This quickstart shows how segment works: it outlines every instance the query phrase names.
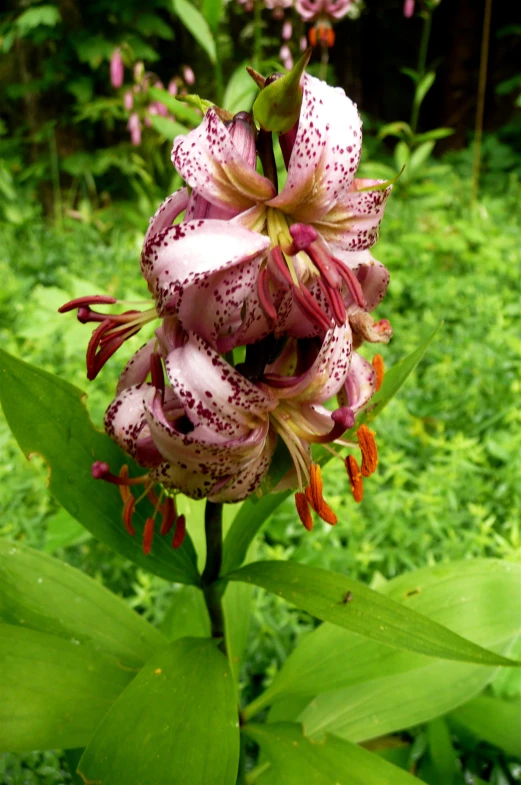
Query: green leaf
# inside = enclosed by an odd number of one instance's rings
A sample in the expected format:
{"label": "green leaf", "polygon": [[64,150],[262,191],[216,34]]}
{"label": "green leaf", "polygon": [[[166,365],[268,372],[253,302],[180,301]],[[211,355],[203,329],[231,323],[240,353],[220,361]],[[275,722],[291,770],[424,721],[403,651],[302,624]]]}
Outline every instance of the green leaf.
{"label": "green leaf", "polygon": [[320,740],[313,740],[305,736],[300,725],[289,723],[279,723],[264,725],[248,725],[243,729],[245,734],[259,744],[271,767],[257,781],[259,785],[336,785],[413,785],[419,781],[406,772],[367,750],[333,736],[327,736]]}
{"label": "green leaf", "polygon": [[207,21],[197,8],[188,0],[172,0],[173,9],[183,24],[189,31],[205,51],[213,64],[215,64],[217,58],[215,41]]}
{"label": "green leaf", "polygon": [[208,638],[211,634],[210,622],[203,594],[199,588],[192,586],[183,586],[174,596],[161,625],[161,632],[172,642],[184,637],[195,637]]}
{"label": "green leaf", "polygon": [[244,109],[248,109],[252,106],[258,91],[258,87],[251,78],[246,70],[246,63],[243,63],[235,69],[228,81],[223,100],[223,107],[230,112],[234,114]]}
{"label": "green leaf", "polygon": [[[480,559],[424,568],[384,583],[380,592],[480,645],[488,647],[502,646],[514,638],[521,628],[517,605],[517,598],[521,584],[521,566],[497,560]],[[288,696],[312,696],[432,666],[432,659],[423,655],[394,649],[341,628],[325,623],[307,636],[290,655],[266,692],[255,701],[257,709]],[[421,702],[425,699],[420,692],[417,700]],[[520,673],[518,669],[504,673]],[[252,716],[249,706],[246,715]]]}
{"label": "green leaf", "polygon": [[426,162],[430,156],[435,146],[435,141],[431,140],[423,143],[412,152],[409,161],[409,173],[413,173],[416,174]]}
{"label": "green leaf", "polygon": [[134,519],[138,534],[134,537],[129,536],[121,521],[122,505],[118,488],[91,477],[91,465],[96,460],[106,461],[116,474],[123,463],[132,463],[107,436],[93,427],[82,400],[83,392],[59,378],[27,364],[0,350],[0,400],[8,423],[26,457],[37,452],[44,458],[50,468],[50,491],[69,513],[97,538],[150,572],[173,582],[199,584],[195,552],[188,534],[182,547],[175,551],[170,547],[170,542],[156,535],[150,556],[144,555],[139,534],[143,529],[146,517],[153,511],[146,499],[137,508]]}
{"label": "green leaf", "polygon": [[[225,576],[227,580],[242,581],[260,586],[296,605],[314,616],[395,648],[422,653],[434,657],[476,663],[484,665],[521,665],[472,643],[412,609],[368,588],[364,585],[340,574],[297,563],[267,561],[253,563]],[[345,602],[347,592],[351,592],[351,601]]]}
{"label": "green leaf", "polygon": [[163,117],[159,115],[150,115],[149,117],[152,127],[159,133],[167,139],[173,139],[179,135],[186,135],[190,130],[185,126],[167,117]]}
{"label": "green leaf", "polygon": [[157,14],[145,12],[141,12],[134,20],[135,29],[142,35],[146,37],[157,36],[166,40],[174,40],[174,34],[172,28],[159,16]]}
{"label": "green leaf", "polygon": [[232,583],[227,586],[223,599],[223,609],[225,617],[225,627],[226,647],[235,685],[238,686],[242,659],[246,649],[251,616],[252,599],[253,587],[243,583]]}
{"label": "green leaf", "polygon": [[222,0],[203,0],[202,8],[204,16],[213,31],[217,34],[222,14]]}
{"label": "green leaf", "polygon": [[416,87],[414,98],[414,104],[418,106],[422,103],[428,92],[434,83],[436,76],[435,72],[430,72],[426,73],[418,83]]}
{"label": "green leaf", "polygon": [[166,644],[166,638],[121,600],[97,582],[70,566],[47,555],[18,544],[0,540],[0,620],[62,637],[69,641],[73,639],[83,644],[87,643],[102,653],[111,654],[121,662],[122,667],[132,668],[139,667],[158,649]]}
{"label": "green leaf", "polygon": [[410,156],[410,149],[407,143],[403,141],[399,141],[396,146],[394,150],[394,162],[397,169],[401,171],[406,166],[405,179],[409,178],[408,176],[407,166],[409,162]]}
{"label": "green leaf", "polygon": [[458,757],[452,743],[451,736],[445,720],[441,719],[435,719],[428,724],[427,729],[427,739],[429,748],[430,768],[433,769],[436,777],[444,785],[453,785],[455,775],[458,770]]}
{"label": "green leaf", "polygon": [[45,542],[44,551],[51,554],[57,550],[87,541],[90,537],[90,533],[64,509],[60,508],[47,522],[46,537]]}
{"label": "green leaf", "polygon": [[201,121],[201,115],[192,109],[183,102],[163,89],[155,87],[149,87],[149,95],[155,100],[163,104],[179,119],[190,124],[191,126],[195,127],[199,125]]}
{"label": "green leaf", "polygon": [[414,138],[416,144],[419,144],[425,141],[436,140],[446,138],[454,134],[455,130],[451,128],[439,128],[420,134],[416,134]]}
{"label": "green leaf", "polygon": [[288,73],[261,89],[253,105],[253,115],[263,130],[284,133],[293,127],[299,118],[303,95],[300,83],[303,74],[310,57],[312,49],[308,49]]}
{"label": "green leaf", "polygon": [[411,138],[412,132],[408,123],[400,121],[396,121],[385,125],[378,131],[378,138],[383,139],[390,135],[401,139],[404,133]]}
{"label": "green leaf", "polygon": [[33,30],[42,26],[54,27],[61,22],[61,17],[59,9],[53,5],[41,5],[41,6],[30,8],[25,11],[15,20],[15,24],[17,32],[20,37],[25,37]]}
{"label": "green leaf", "polygon": [[488,696],[478,696],[452,713],[449,718],[450,723],[463,727],[474,735],[481,741],[486,741],[498,747],[511,755],[521,758],[521,701],[504,701]]}
{"label": "green leaf", "polygon": [[14,751],[84,746],[89,741],[95,729],[114,701],[135,675],[132,669],[126,668],[114,657],[102,654],[91,646],[73,638],[68,639],[30,629],[0,623],[0,751]]}
{"label": "green leaf", "polygon": [[239,745],[238,713],[232,678],[227,661],[212,641],[184,637],[156,653],[126,690],[121,695],[102,722],[80,761],[79,771],[85,781],[101,782],[105,785],[155,785],[173,781],[178,785],[193,785],[200,782],[206,785],[235,785],[238,767]]}

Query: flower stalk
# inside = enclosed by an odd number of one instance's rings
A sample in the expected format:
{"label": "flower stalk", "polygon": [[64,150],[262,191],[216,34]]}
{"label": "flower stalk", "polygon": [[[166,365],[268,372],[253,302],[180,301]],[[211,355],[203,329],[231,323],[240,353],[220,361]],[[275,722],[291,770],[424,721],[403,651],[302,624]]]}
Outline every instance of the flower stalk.
{"label": "flower stalk", "polygon": [[225,652],[225,625],[222,598],[223,589],[218,580],[222,562],[223,537],[222,532],[222,503],[217,503],[207,500],[205,512],[205,533],[207,550],[205,567],[201,579],[202,588],[211,623],[211,633],[213,639],[222,639],[221,647]]}

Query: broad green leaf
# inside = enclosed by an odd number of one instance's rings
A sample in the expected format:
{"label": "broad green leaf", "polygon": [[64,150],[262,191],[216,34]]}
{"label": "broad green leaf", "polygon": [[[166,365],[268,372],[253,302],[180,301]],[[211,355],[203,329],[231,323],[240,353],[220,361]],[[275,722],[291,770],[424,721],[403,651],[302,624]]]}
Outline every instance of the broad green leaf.
{"label": "broad green leaf", "polygon": [[0,540],[0,621],[22,626],[88,644],[103,653],[111,654],[120,660],[122,665],[131,668],[141,666],[155,650],[165,645],[167,641],[161,634],[120,599],[91,578],[63,562],[17,543]]}
{"label": "broad green leaf", "polygon": [[247,645],[251,614],[253,587],[243,583],[232,583],[227,585],[223,600],[223,607],[225,618],[225,627],[226,647],[235,685],[238,685],[242,659]]}
{"label": "broad green leaf", "polygon": [[[318,618],[328,621],[395,648],[422,653],[434,657],[488,665],[513,665],[518,664],[473,643],[412,609],[357,582],[340,574],[301,564],[289,562],[266,561],[253,563],[225,576],[227,580],[247,582],[261,587],[283,598]],[[350,592],[351,601],[346,602],[346,596]]]}
{"label": "broad green leaf", "polygon": [[257,86],[246,71],[246,63],[243,63],[235,69],[228,81],[223,100],[223,107],[233,114],[243,110],[249,110],[252,106],[258,91]]}
{"label": "broad green leaf", "polygon": [[42,26],[54,27],[61,22],[61,17],[59,9],[54,5],[41,5],[37,7],[29,8],[22,13],[14,22],[17,33],[20,37],[24,37],[31,33],[31,31]]}
{"label": "broad green leaf", "polygon": [[215,63],[217,58],[215,41],[207,21],[197,8],[188,0],[172,0],[172,3],[174,11],[181,21],[205,51],[212,63]]}
{"label": "broad green leaf", "polygon": [[[152,86],[149,90],[150,96],[155,100],[163,104],[174,114],[176,118],[188,123],[194,127],[198,126],[202,120],[201,115],[187,105],[182,101],[178,100],[166,90]],[[184,132],[185,134],[188,130],[187,128]]]}
{"label": "broad green leaf", "polygon": [[483,695],[475,698],[452,713],[449,718],[451,724],[462,726],[476,736],[478,740],[488,742],[498,747],[511,755],[521,758],[521,700],[506,701]]}
{"label": "broad green leaf", "polygon": [[430,141],[425,141],[411,153],[409,164],[409,173],[417,173],[427,161],[433,150],[436,142],[432,140]]}
{"label": "broad green leaf", "polygon": [[120,696],[100,725],[82,757],[78,769],[85,781],[100,782],[106,785],[157,785],[168,782],[178,785],[236,785],[239,751],[238,713],[232,677],[227,660],[211,640],[183,638],[156,653],[130,685]]}
{"label": "broad green leaf", "polygon": [[[521,630],[517,599],[521,586],[521,566],[498,560],[479,559],[423,568],[387,582],[380,589],[381,593],[407,606],[482,646],[490,647],[503,646]],[[277,700],[291,696],[312,696],[430,666],[433,661],[424,655],[390,648],[374,640],[370,640],[340,627],[325,623],[304,639],[288,658],[270,686],[252,705],[257,710]],[[252,709],[248,707],[246,716],[251,716]],[[487,678],[488,669],[480,669]],[[504,672],[517,673],[521,668]],[[417,700],[423,700],[420,692]]]}
{"label": "broad green leaf", "polygon": [[300,82],[306,66],[309,61],[312,49],[308,49],[288,73],[265,87],[258,94],[253,105],[253,114],[255,119],[264,130],[280,133],[286,132],[292,128],[299,118],[302,101],[302,89]]}
{"label": "broad green leaf", "polygon": [[258,785],[319,785],[413,785],[419,781],[406,772],[371,752],[356,745],[331,736],[318,740],[309,739],[298,724],[278,723],[265,725],[248,725],[243,729],[245,734],[258,743],[270,764],[270,768],[257,781]]}
{"label": "broad green leaf", "polygon": [[65,639],[61,637],[12,625],[0,624],[0,751],[14,751],[84,746],[89,741],[95,729],[114,701],[138,672],[121,664],[115,657],[102,654],[91,646],[73,638]]}
{"label": "broad green leaf", "polygon": [[420,144],[423,142],[433,140],[437,140],[449,137],[455,133],[455,130],[451,128],[439,128],[420,134],[416,134],[414,138],[416,144]]}
{"label": "broad green leaf", "polygon": [[406,167],[405,175],[405,179],[409,178],[408,177],[408,171],[407,166],[409,162],[410,156],[410,149],[407,143],[403,141],[399,141],[396,146],[394,150],[394,161],[396,169],[401,170]]}
{"label": "broad green leaf", "polygon": [[[286,499],[290,491],[281,493],[264,495],[259,501],[254,495],[243,504],[227,534],[224,544],[222,574],[237,568],[243,563],[250,544],[274,510]],[[346,438],[354,438],[356,430],[364,423],[369,423],[375,418],[396,394],[411,373],[421,360],[439,330],[438,326],[433,333],[429,334],[416,350],[386,372],[381,389],[373,397],[369,406],[358,416],[356,426],[346,433]],[[331,454],[319,446],[313,450],[314,459],[324,467],[331,459]],[[276,470],[279,475],[282,467],[276,466]]]}
{"label": "broad green leaf", "polygon": [[[369,641],[364,644],[358,636],[324,625],[303,641],[288,660],[279,677],[282,682],[309,682],[310,690],[321,691],[304,710],[292,697],[294,706],[286,706],[287,699],[274,706],[273,718],[300,719],[310,734],[331,732],[353,741],[364,741],[428,721],[447,713],[479,693],[498,670],[470,664],[436,661],[421,655],[394,651]],[[382,589],[390,596],[463,633],[475,642],[509,653],[521,626],[517,604],[520,586],[521,566],[494,560],[478,560],[426,568],[390,581]],[[262,697],[244,711],[247,718],[264,703]],[[324,676],[313,674],[311,661],[320,663]]]}
{"label": "broad green leaf", "polygon": [[10,428],[26,456],[39,453],[48,464],[50,472],[50,491],[69,513],[97,538],[148,571],[173,582],[198,584],[199,580],[195,562],[195,552],[188,534],[182,547],[175,551],[170,546],[170,541],[156,535],[150,556],[144,556],[140,537],[146,518],[153,510],[146,499],[137,508],[134,520],[137,533],[134,538],[128,535],[121,520],[122,504],[117,487],[91,477],[91,465],[96,460],[106,461],[116,474],[123,463],[132,463],[108,437],[93,427],[82,400],[83,392],[61,379],[30,365],[0,350],[0,401]]}
{"label": "broad green leaf", "polygon": [[196,637],[207,638],[211,636],[210,621],[203,594],[199,588],[192,586],[183,586],[174,596],[161,625],[161,630],[168,640],[172,642],[184,637]]}
{"label": "broad green leaf", "polygon": [[47,522],[44,551],[51,554],[58,550],[87,541],[90,537],[90,533],[63,508],[60,508]]}
{"label": "broad green leaf", "polygon": [[190,129],[170,118],[157,115],[148,116],[152,127],[159,133],[167,139],[173,139],[179,135],[184,135],[188,133]]}
{"label": "broad green leaf", "polygon": [[217,33],[222,14],[222,0],[203,0],[202,8],[204,16],[213,31]]}
{"label": "broad green leaf", "polygon": [[429,770],[432,770],[438,781],[444,785],[453,785],[455,775],[458,770],[458,756],[453,746],[449,729],[445,720],[439,718],[430,722],[427,727],[427,738],[429,750],[428,757]]}
{"label": "broad green leaf", "polygon": [[410,127],[408,123],[400,121],[396,121],[385,125],[379,130],[378,135],[378,139],[383,139],[389,136],[393,136],[401,138],[404,133],[408,136],[412,136],[412,132]]}

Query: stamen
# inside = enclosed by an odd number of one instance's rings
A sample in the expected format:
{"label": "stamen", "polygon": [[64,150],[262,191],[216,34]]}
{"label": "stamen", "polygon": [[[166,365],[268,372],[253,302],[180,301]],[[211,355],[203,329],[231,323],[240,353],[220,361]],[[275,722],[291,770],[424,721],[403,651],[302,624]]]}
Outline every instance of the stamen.
{"label": "stamen", "polygon": [[366,307],[366,301],[360,283],[358,279],[351,269],[345,265],[339,260],[334,257],[331,257],[332,261],[335,262],[337,271],[343,279],[347,286],[355,302],[360,308],[365,309]]}
{"label": "stamen", "polygon": [[186,521],[185,516],[186,515],[182,514],[177,517],[176,526],[174,536],[172,542],[172,548],[177,549],[181,547],[185,538],[186,532]]}
{"label": "stamen", "polygon": [[269,264],[268,269],[272,277],[275,277],[277,283],[279,283],[276,277],[280,276],[280,283],[286,284],[287,288],[293,287],[295,283],[288,268],[280,246],[275,246],[271,251],[269,255]]}
{"label": "stamen", "polygon": [[317,280],[320,287],[330,306],[336,325],[341,326],[346,323],[346,312],[344,304],[339,291],[335,288],[328,285],[326,281],[319,277]]}
{"label": "stamen", "polygon": [[305,492],[306,497],[309,503],[322,520],[332,525],[336,524],[338,520],[336,515],[326,502],[323,496],[323,484],[320,466],[316,463],[312,463],[310,469],[310,484],[306,487]]}
{"label": "stamen", "polygon": [[384,361],[382,356],[378,353],[373,356],[372,363],[373,367],[376,373],[376,389],[377,393],[380,389],[384,378],[385,368]]}
{"label": "stamen", "polygon": [[154,534],[154,518],[147,518],[144,529],[143,536],[143,551],[145,555],[149,555],[151,551],[153,538]]}
{"label": "stamen", "polygon": [[354,498],[357,503],[361,502],[363,498],[363,481],[361,473],[355,458],[349,454],[345,460],[345,464],[350,482],[351,490]]}
{"label": "stamen", "polygon": [[297,492],[295,495],[295,505],[300,519],[307,531],[311,531],[313,526],[313,520],[305,493]]}
{"label": "stamen", "polygon": [[107,463],[101,461],[97,461],[92,464],[91,472],[94,479],[102,479],[113,484],[120,486],[127,486],[144,484],[148,479],[148,474],[137,477],[129,478],[128,474],[117,476],[111,473]]}
{"label": "stamen", "polygon": [[273,322],[275,322],[277,318],[277,312],[273,303],[269,287],[269,276],[266,266],[260,272],[257,279],[257,285],[259,300],[261,306],[267,318]]}
{"label": "stamen", "polygon": [[58,309],[58,313],[65,313],[83,306],[89,306],[92,304],[113,304],[118,303],[116,299],[112,297],[101,295],[92,295],[74,299],[65,304]]}
{"label": "stamen", "polygon": [[[124,504],[126,503],[128,498],[132,495],[128,486],[129,485],[120,485],[119,490],[121,498]],[[119,474],[120,478],[127,479],[128,477],[128,467],[125,463],[121,468]]]}
{"label": "stamen", "polygon": [[135,499],[133,495],[127,490],[129,495],[125,501],[122,516],[123,522],[127,531],[131,536],[135,536],[135,530],[132,524],[132,519],[135,508]]}
{"label": "stamen", "polygon": [[374,437],[375,433],[369,429],[366,425],[361,425],[356,434],[362,455],[362,459],[361,472],[364,477],[368,477],[375,472],[378,462],[378,456],[376,444]]}
{"label": "stamen", "polygon": [[167,498],[162,508],[162,519],[159,531],[160,535],[167,536],[176,520],[176,511],[175,502],[172,497],[167,497]]}
{"label": "stamen", "polygon": [[305,287],[300,288],[294,287],[293,290],[293,294],[295,299],[302,310],[316,325],[327,331],[333,326],[332,322],[322,310],[316,301]]}

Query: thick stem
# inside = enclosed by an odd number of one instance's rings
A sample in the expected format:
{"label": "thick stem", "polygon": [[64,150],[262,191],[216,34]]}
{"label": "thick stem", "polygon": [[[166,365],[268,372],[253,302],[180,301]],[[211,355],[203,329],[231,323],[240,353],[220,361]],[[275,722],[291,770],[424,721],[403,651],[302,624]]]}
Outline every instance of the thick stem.
{"label": "thick stem", "polygon": [[264,176],[270,180],[274,185],[276,190],[278,190],[278,177],[273,146],[272,132],[261,129],[259,132],[257,142],[257,151],[262,164]]}
{"label": "thick stem", "polygon": [[212,638],[223,638],[223,647],[225,634],[224,617],[222,602],[222,587],[217,583],[222,563],[222,504],[207,501],[205,513],[205,530],[207,550],[206,564],[201,579],[202,587],[211,623]]}

